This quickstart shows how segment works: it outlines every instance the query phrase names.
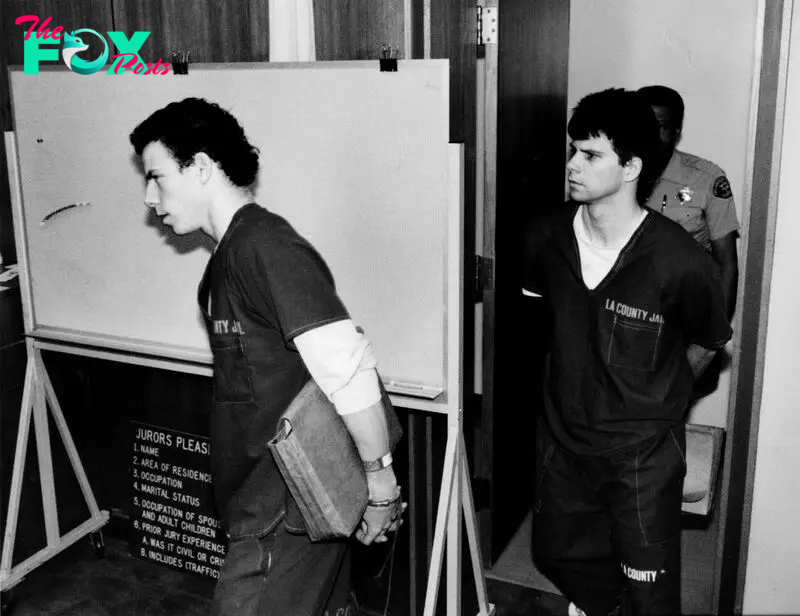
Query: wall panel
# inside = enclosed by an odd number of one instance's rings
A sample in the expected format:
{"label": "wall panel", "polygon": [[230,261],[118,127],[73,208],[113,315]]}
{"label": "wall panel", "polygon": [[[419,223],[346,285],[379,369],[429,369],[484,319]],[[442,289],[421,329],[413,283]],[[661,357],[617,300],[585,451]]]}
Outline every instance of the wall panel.
{"label": "wall panel", "polygon": [[404,0],[314,0],[314,13],[317,60],[358,60],[379,58],[383,43],[399,48],[398,58],[404,57]]}
{"label": "wall panel", "polygon": [[190,50],[192,62],[251,62],[268,60],[269,42],[268,0],[248,0],[233,2],[222,2],[214,0],[114,0],[114,19],[116,28],[128,34],[138,30],[152,31],[140,55],[147,61],[154,61],[161,57],[164,61],[170,61],[172,51],[177,49]]}

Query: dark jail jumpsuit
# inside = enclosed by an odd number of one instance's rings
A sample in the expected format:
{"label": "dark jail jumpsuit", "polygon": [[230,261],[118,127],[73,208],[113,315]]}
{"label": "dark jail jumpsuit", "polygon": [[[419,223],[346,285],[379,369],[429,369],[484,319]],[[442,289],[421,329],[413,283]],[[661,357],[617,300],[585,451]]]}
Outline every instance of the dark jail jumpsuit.
{"label": "dark jail jumpsuit", "polygon": [[532,547],[536,564],[573,602],[590,616],[610,613],[624,600],[634,614],[678,614],[680,610],[680,515],[685,462],[684,414],[695,380],[685,353],[690,343],[719,350],[731,336],[716,267],[708,255],[678,224],[650,212],[620,253],[611,270],[595,289],[589,290],[583,282],[580,260],[572,223],[578,205],[566,203],[528,235],[523,289],[549,303],[553,321],[552,345],[546,365],[544,407],[537,435],[537,465]]}
{"label": "dark jail jumpsuit", "polygon": [[350,318],[335,290],[332,275],[320,255],[284,219],[252,203],[237,211],[207,266],[197,297],[207,325],[214,362],[214,407],[211,419],[212,468],[217,506],[230,541],[214,598],[213,613],[218,616],[312,616],[326,612],[332,616],[346,612],[347,593],[329,603],[338,576],[350,575],[341,569],[346,555],[346,542],[311,543],[304,533],[303,522],[266,445],[274,435],[280,415],[310,377],[292,341],[299,334],[325,324]]}

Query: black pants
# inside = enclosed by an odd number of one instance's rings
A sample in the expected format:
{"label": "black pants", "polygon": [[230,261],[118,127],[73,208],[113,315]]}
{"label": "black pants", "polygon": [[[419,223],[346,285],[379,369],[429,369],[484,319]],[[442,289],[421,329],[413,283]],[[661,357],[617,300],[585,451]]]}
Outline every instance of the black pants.
{"label": "black pants", "polygon": [[622,614],[680,614],[680,546],[682,485],[685,474],[685,427],[680,423],[661,436],[619,455],[608,458],[573,456],[557,447],[544,429],[540,428],[537,435],[537,485],[533,521],[533,556],[538,568],[573,602],[589,616],[605,616],[622,605]]}

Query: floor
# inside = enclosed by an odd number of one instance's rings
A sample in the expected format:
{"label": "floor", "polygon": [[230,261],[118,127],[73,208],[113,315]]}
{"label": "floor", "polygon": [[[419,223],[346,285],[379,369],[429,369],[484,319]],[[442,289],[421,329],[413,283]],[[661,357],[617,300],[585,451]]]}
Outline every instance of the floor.
{"label": "floor", "polygon": [[[105,552],[102,558],[98,557],[87,538],[78,542],[35,570],[4,597],[11,602],[2,612],[3,616],[198,616],[208,614],[213,583],[209,579],[178,571],[129,555],[127,542],[105,536]],[[497,616],[552,616],[566,613],[566,603],[562,598],[490,578],[487,582],[490,601],[497,606]],[[354,571],[354,584],[362,590],[353,594],[357,608],[352,616],[405,616],[402,600],[405,594],[401,584],[393,589],[391,595],[395,597],[385,612],[385,589],[380,582],[363,578],[372,576],[372,572],[359,571],[354,558]]]}
{"label": "floor", "polygon": [[97,557],[88,539],[78,542],[35,570],[11,590],[9,607],[3,616],[155,616],[192,616],[206,614],[212,587],[206,579],[177,571],[129,556],[125,542],[105,538],[105,555],[101,558]]}
{"label": "floor", "polygon": [[532,514],[530,511],[497,561],[487,573],[489,579],[506,582],[524,587],[541,589],[555,595],[561,594],[557,588],[543,575],[539,572],[534,563],[530,548],[531,542],[531,532]]}

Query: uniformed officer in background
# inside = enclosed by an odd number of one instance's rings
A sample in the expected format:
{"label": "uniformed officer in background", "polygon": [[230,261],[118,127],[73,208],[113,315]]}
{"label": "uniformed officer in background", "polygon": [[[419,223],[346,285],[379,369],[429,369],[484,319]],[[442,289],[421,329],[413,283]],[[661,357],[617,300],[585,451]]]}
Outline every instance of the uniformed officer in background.
{"label": "uniformed officer in background", "polygon": [[676,147],[681,137],[684,112],[684,101],[677,91],[661,85],[642,87],[639,92],[653,109],[661,128],[662,149],[659,163],[663,170],[646,206],[681,224],[699,244],[709,251],[719,266],[728,317],[732,318],[735,306],[738,277],[738,265],[736,243],[739,225],[730,184],[723,170],[715,164],[697,156],[680,151]]}

